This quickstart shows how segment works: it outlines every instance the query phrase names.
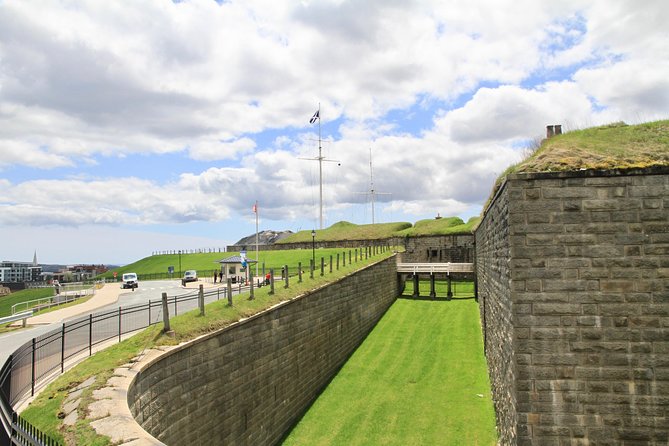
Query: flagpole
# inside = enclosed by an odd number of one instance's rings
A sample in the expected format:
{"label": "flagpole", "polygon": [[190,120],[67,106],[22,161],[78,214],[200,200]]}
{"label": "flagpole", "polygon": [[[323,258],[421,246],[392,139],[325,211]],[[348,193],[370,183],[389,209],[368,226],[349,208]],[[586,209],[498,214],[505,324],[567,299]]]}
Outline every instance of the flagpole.
{"label": "flagpole", "polygon": [[255,208],[256,232],[256,237],[255,241],[256,247],[256,277],[258,277],[258,265],[259,261],[258,248],[259,243],[258,226],[258,202],[256,199]]}
{"label": "flagpole", "polygon": [[318,110],[318,117],[319,139],[318,143],[319,147],[319,152],[318,156],[319,164],[319,184],[320,222],[320,229],[323,229],[323,190],[322,167],[322,163],[323,159],[322,155],[321,130],[320,103],[319,101]]}

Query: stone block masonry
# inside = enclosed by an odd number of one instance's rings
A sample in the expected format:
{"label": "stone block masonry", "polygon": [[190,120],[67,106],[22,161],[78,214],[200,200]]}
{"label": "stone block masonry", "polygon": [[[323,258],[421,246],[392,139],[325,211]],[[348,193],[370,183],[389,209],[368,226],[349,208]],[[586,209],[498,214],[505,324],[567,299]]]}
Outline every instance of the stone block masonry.
{"label": "stone block masonry", "polygon": [[633,170],[510,175],[495,197],[476,232],[477,269],[482,323],[501,443],[525,445],[665,445],[669,443],[669,167]]}
{"label": "stone block masonry", "polygon": [[268,445],[276,444],[295,423],[376,324],[398,295],[395,258],[391,257],[347,277],[336,283],[276,306],[272,309],[169,352],[146,367],[137,375],[128,392],[128,402],[133,415],[143,428],[163,443],[173,445],[201,444]]}

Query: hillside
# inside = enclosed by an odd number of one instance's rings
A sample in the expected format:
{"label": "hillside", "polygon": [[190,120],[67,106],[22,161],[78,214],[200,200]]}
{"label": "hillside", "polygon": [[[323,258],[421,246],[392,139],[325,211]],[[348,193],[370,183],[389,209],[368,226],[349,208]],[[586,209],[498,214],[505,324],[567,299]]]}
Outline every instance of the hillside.
{"label": "hillside", "polygon": [[[466,223],[458,217],[443,218],[422,220],[413,225],[407,222],[399,222],[391,223],[358,225],[348,222],[342,221],[322,230],[316,230],[316,240],[331,242],[350,240],[379,240],[397,237],[429,235],[439,235],[465,233],[471,233],[471,229],[479,218],[475,216]],[[296,233],[277,242],[277,244],[312,242],[311,230],[304,230]]]}

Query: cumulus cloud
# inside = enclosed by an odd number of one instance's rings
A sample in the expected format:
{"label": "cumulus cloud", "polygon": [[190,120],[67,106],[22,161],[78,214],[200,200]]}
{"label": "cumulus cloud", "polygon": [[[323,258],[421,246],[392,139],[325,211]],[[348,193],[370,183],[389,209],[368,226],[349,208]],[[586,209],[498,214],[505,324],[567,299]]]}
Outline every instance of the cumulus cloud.
{"label": "cumulus cloud", "polygon": [[[318,199],[318,163],[298,158],[316,158],[316,129],[306,123],[318,102],[324,111],[323,157],[342,163],[324,163],[323,178],[327,202],[342,208],[364,202],[369,187],[369,148],[373,148],[375,189],[393,194],[378,198],[390,207],[413,215],[468,211],[485,200],[493,178],[520,156],[517,144],[542,134],[547,123],[578,127],[611,121],[652,119],[669,115],[669,34],[669,6],[658,0],[640,6],[634,2],[578,1],[552,2],[520,1],[328,1],[296,2],[288,0],[231,2],[150,0],[130,3],[7,0],[0,7],[0,172],[11,174],[11,182],[2,183],[0,224],[44,224],[79,225],[92,222],[108,225],[222,221],[243,211],[258,198],[263,201],[264,218],[285,221],[314,216],[314,201]],[[90,171],[75,179],[72,170],[140,154],[148,159],[144,171],[98,176]],[[171,157],[170,171],[161,176],[153,157]],[[424,115],[418,129],[409,127],[403,118],[415,113]],[[53,171],[46,180],[37,172],[21,178],[16,172],[23,168],[33,172]]]}

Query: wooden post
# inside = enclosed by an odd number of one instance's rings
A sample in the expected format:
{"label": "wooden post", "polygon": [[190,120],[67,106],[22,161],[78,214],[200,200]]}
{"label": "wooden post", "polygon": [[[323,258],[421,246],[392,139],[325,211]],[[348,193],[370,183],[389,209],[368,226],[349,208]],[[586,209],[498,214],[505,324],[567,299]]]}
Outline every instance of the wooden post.
{"label": "wooden post", "polygon": [[254,281],[253,272],[249,270],[249,289],[250,293],[248,301],[249,300],[254,300]]}
{"label": "wooden post", "polygon": [[198,305],[200,310],[200,316],[204,316],[205,314],[204,301],[204,297],[203,284],[200,284],[199,287],[198,301]]}
{"label": "wooden post", "polygon": [[269,272],[270,276],[270,290],[268,294],[273,295],[275,291],[274,284],[274,270],[270,268]]}
{"label": "wooden post", "polygon": [[432,273],[430,275],[430,298],[434,299],[435,298],[436,298],[435,279],[435,275],[436,274]]}
{"label": "wooden post", "polygon": [[163,332],[167,332],[171,331],[170,324],[169,312],[167,298],[167,293],[163,291],[162,295],[162,299],[163,317],[164,327]]}
{"label": "wooden post", "polygon": [[231,306],[233,305],[232,296],[232,280],[233,279],[229,278],[227,280],[227,286],[226,291],[227,293],[228,305]]}
{"label": "wooden post", "polygon": [[288,265],[284,265],[283,269],[284,275],[284,288],[288,288],[289,286],[289,280]]}
{"label": "wooden post", "polygon": [[300,262],[298,262],[298,283],[302,283],[302,263]]}

